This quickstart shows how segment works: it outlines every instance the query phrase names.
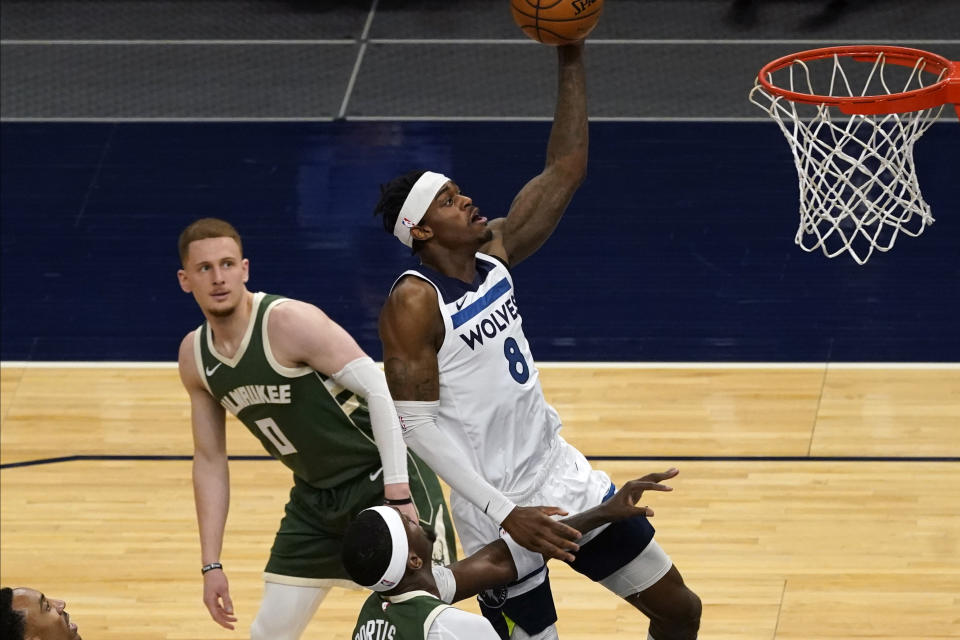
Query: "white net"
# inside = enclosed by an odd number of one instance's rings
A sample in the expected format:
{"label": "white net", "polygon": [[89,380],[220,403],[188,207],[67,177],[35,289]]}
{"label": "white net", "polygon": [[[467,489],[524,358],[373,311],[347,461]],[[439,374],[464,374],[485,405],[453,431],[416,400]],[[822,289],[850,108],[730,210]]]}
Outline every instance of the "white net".
{"label": "white net", "polygon": [[[861,266],[877,251],[889,251],[900,232],[916,237],[935,220],[921,193],[913,158],[914,144],[939,116],[943,106],[913,112],[878,115],[848,115],[831,105],[798,103],[771,93],[757,82],[750,94],[750,101],[764,109],[777,122],[791,146],[800,182],[800,223],[794,242],[808,252],[820,249],[830,259],[848,251]],[[766,77],[773,86],[808,95],[840,97],[889,95],[928,86],[943,78],[925,70],[922,58],[913,68],[886,63],[882,53],[871,65],[840,55],[809,61],[797,60]]]}

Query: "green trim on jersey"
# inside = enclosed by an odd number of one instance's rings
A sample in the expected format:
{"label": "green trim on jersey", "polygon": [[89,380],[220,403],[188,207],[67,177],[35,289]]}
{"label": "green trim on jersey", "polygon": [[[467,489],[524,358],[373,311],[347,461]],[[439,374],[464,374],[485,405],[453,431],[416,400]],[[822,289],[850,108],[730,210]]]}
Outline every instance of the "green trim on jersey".
{"label": "green trim on jersey", "polygon": [[198,368],[212,396],[247,427],[269,453],[289,468],[299,480],[319,489],[331,488],[381,467],[379,452],[375,444],[365,399],[345,389],[326,376],[308,367],[288,368],[280,366],[273,357],[266,330],[269,311],[288,300],[279,296],[259,293],[254,296],[253,311],[247,331],[236,355],[228,359],[216,352],[209,324],[205,322],[196,332]]}
{"label": "green trim on jersey", "polygon": [[351,639],[356,640],[425,640],[436,617],[451,606],[426,591],[414,591],[394,596],[382,596],[373,592],[361,608]]}

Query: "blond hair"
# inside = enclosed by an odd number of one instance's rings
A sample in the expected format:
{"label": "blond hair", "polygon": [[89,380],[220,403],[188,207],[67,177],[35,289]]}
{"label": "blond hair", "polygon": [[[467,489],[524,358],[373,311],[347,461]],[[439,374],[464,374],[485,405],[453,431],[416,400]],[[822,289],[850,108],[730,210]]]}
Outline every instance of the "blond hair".
{"label": "blond hair", "polygon": [[241,256],[243,255],[241,238],[236,229],[229,223],[223,220],[215,218],[203,218],[195,221],[185,228],[179,237],[178,245],[181,264],[185,266],[191,242],[203,239],[225,237],[232,238],[237,243]]}

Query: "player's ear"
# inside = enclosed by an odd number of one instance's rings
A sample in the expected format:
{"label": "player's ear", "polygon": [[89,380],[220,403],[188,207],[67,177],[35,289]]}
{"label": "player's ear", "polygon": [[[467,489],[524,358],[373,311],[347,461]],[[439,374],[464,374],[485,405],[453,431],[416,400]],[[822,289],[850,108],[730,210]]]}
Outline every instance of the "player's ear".
{"label": "player's ear", "polygon": [[408,556],[407,569],[418,570],[422,568],[424,563],[422,558],[415,552],[411,550]]}
{"label": "player's ear", "polygon": [[242,266],[244,275],[243,276],[243,284],[247,283],[249,279],[249,260],[245,258],[241,261]]}
{"label": "player's ear", "polygon": [[191,293],[192,291],[184,269],[180,269],[177,273],[178,279],[182,290],[187,293]]}
{"label": "player's ear", "polygon": [[429,226],[417,225],[410,229],[411,236],[416,240],[421,241],[427,240],[433,236],[433,233]]}

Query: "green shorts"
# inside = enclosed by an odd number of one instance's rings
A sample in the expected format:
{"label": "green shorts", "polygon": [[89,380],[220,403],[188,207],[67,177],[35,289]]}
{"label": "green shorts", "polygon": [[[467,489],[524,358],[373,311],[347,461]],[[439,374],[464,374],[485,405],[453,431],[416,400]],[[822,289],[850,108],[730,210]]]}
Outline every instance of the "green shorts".
{"label": "green shorts", "polygon": [[[265,581],[300,586],[324,587],[329,586],[356,587],[342,567],[340,558],[342,533],[358,512],[366,508],[384,503],[382,471],[378,468],[333,488],[317,489],[296,478],[264,574]],[[408,470],[411,493],[423,525],[433,527],[437,534],[433,561],[444,565],[456,560],[456,551],[454,530],[438,479],[425,463],[408,451]]]}

